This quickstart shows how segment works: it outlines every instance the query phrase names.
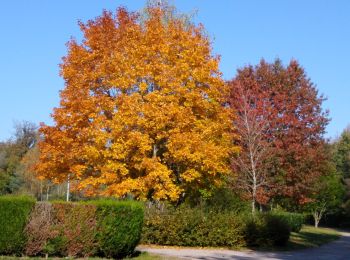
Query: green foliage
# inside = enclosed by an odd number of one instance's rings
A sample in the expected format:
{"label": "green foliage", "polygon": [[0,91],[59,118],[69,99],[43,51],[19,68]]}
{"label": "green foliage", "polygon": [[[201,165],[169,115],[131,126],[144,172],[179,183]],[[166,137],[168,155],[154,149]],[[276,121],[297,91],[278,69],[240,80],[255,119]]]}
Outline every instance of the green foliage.
{"label": "green foliage", "polygon": [[273,211],[273,215],[277,216],[282,219],[287,223],[290,228],[292,232],[299,232],[305,222],[305,217],[304,215],[299,213],[295,213],[287,212],[279,210],[275,210],[277,211]]}
{"label": "green foliage", "polygon": [[289,239],[291,230],[290,231],[290,226],[286,223],[285,219],[278,216],[276,216],[272,214],[267,214],[264,218],[265,222],[266,238],[268,238],[272,242],[274,246],[285,246],[287,243]]}
{"label": "green foliage", "polygon": [[331,169],[327,175],[322,176],[315,185],[315,189],[314,193],[311,197],[313,201],[305,205],[304,209],[314,215],[316,213],[320,214],[320,219],[324,214],[328,214],[338,210],[340,207],[344,198],[345,192],[345,188],[342,182],[341,177],[336,171]]}
{"label": "green foliage", "polygon": [[117,258],[132,254],[136,246],[140,241],[144,215],[143,207],[139,202],[127,201],[120,202],[109,200],[99,200],[92,203],[97,206],[97,241],[100,253],[107,257]]}
{"label": "green foliage", "polygon": [[204,203],[204,207],[206,210],[222,212],[223,211],[227,211],[239,213],[246,212],[250,212],[250,205],[247,201],[243,201],[238,195],[234,193],[231,189],[227,188],[219,188],[214,191],[212,195],[206,199]]}
{"label": "green foliage", "polygon": [[346,128],[343,132],[338,140],[334,145],[334,160],[336,164],[337,172],[338,172],[345,178],[349,178],[350,176],[350,128]]}
{"label": "green foliage", "polygon": [[67,241],[66,237],[59,235],[60,236],[56,236],[48,240],[44,248],[43,247],[43,252],[44,252],[49,255],[54,256],[61,256],[61,257],[66,255]]}
{"label": "green foliage", "polygon": [[290,228],[285,219],[281,216],[270,214],[258,214],[253,217],[250,213],[238,214],[234,212],[227,212],[207,211],[197,208],[192,208],[182,207],[177,209],[168,208],[161,210],[153,208],[149,208],[146,212],[145,217],[145,223],[143,229],[142,242],[148,244],[183,246],[222,247],[229,247],[234,248],[241,247],[246,245],[255,247],[276,246],[285,246],[290,236]]}
{"label": "green foliage", "polygon": [[35,200],[29,197],[24,197],[4,196],[0,198],[0,254],[13,254],[20,255],[23,251],[27,238],[24,232],[25,226],[29,218],[30,213],[35,203]]}
{"label": "green foliage", "polygon": [[265,213],[263,214],[257,214],[253,217],[247,217],[244,229],[245,239],[247,246],[253,247],[257,247],[284,246],[286,245],[290,236],[290,228],[285,219],[277,215]]}
{"label": "green foliage", "polygon": [[192,209],[183,207],[179,209],[167,209],[163,211],[152,208],[146,211],[145,222],[143,229],[142,243],[150,244],[188,246],[216,246],[239,247],[244,245],[242,222],[241,218],[233,213],[226,212],[222,213],[212,212],[206,212],[196,208]]}

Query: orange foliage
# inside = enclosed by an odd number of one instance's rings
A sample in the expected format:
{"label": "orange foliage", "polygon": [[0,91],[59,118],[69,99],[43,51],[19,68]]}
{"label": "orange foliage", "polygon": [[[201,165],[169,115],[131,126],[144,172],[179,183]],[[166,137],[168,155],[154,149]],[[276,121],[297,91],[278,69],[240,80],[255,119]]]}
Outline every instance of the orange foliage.
{"label": "orange foliage", "polygon": [[36,167],[37,175],[60,182],[66,179],[69,173],[71,180],[79,180],[78,189],[86,191],[89,195],[123,196],[129,193],[140,199],[150,198],[176,200],[190,190],[207,188],[211,185],[219,183],[223,175],[230,173],[229,158],[238,151],[238,147],[233,145],[235,138],[232,127],[233,113],[225,104],[228,89],[222,79],[218,68],[219,58],[212,55],[210,43],[201,26],[187,24],[175,17],[164,19],[165,13],[163,9],[155,7],[148,7],[148,18],[141,22],[137,14],[129,12],[122,8],[118,9],[116,15],[106,11],[99,17],[80,26],[85,38],[81,44],[73,40],[68,43],[68,53],[61,66],[61,74],[65,81],[65,87],[61,94],[61,106],[53,111],[54,126],[42,125],[40,131],[44,139],[39,143],[40,151],[40,160]]}

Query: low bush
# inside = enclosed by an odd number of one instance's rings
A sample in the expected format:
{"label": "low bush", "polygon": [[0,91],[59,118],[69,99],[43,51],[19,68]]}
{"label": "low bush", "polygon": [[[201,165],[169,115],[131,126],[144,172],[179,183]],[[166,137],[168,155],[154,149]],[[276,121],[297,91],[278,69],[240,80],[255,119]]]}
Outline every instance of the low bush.
{"label": "low bush", "polygon": [[262,214],[258,214],[253,217],[246,218],[245,223],[244,231],[246,246],[255,247],[285,246],[289,240],[290,234],[290,228],[287,222],[280,216],[269,213]]}
{"label": "low bush", "polygon": [[285,221],[289,226],[292,232],[298,232],[301,230],[302,226],[305,222],[305,217],[303,214],[297,213],[293,213],[281,211],[273,211],[273,215],[275,215],[279,217]]}
{"label": "low bush", "polygon": [[205,212],[195,208],[166,209],[163,211],[152,208],[146,211],[145,218],[145,223],[143,229],[142,242],[149,244],[167,245],[190,246],[214,246],[237,247],[244,246],[245,244],[243,234],[243,222],[240,217],[232,213]]}
{"label": "low bush", "polygon": [[21,255],[23,251],[27,238],[25,234],[24,229],[26,225],[29,218],[30,213],[35,204],[35,200],[30,197],[26,197],[4,196],[0,198],[0,255],[2,254],[6,255],[10,254]]}
{"label": "low bush", "polygon": [[267,214],[264,218],[266,224],[265,227],[266,233],[266,237],[271,241],[274,246],[285,246],[287,243],[289,239],[291,230],[290,231],[290,227],[283,218],[280,217],[272,214]]}
{"label": "low bush", "polygon": [[28,242],[26,245],[26,254],[31,256],[40,255],[80,257],[85,257],[97,255],[105,257],[120,258],[132,254],[136,246],[140,239],[143,221],[143,208],[141,204],[134,202],[126,202],[101,200],[84,203],[67,203],[63,202],[43,203],[37,203],[31,215],[30,220],[26,228],[26,232],[28,235]]}

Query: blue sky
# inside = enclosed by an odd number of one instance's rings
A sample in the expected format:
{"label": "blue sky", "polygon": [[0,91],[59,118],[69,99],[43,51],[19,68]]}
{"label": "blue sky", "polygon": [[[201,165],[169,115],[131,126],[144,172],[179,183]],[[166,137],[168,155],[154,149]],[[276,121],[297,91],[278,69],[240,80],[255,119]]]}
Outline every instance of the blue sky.
{"label": "blue sky", "polygon": [[[329,109],[332,120],[328,127],[327,137],[336,137],[350,122],[350,1],[294,0],[268,0],[264,1],[230,0],[213,1],[205,0],[172,0],[180,11],[189,12],[197,10],[196,21],[204,24],[213,41],[214,52],[221,55],[221,69],[226,80],[232,78],[236,74],[236,69],[245,65],[258,63],[261,58],[271,61],[278,57],[286,64],[291,58],[297,59],[304,68],[311,79],[328,99],[323,107]],[[0,141],[8,139],[13,132],[14,122],[25,120],[36,123],[43,122],[51,125],[50,113],[59,103],[59,92],[65,85],[59,74],[58,65],[66,52],[65,43],[73,36],[78,39],[82,36],[77,25],[78,20],[85,21],[100,15],[103,9],[114,10],[121,5],[125,6],[130,10],[139,10],[145,5],[145,0],[118,1],[114,0],[20,0],[1,0],[0,8]]]}

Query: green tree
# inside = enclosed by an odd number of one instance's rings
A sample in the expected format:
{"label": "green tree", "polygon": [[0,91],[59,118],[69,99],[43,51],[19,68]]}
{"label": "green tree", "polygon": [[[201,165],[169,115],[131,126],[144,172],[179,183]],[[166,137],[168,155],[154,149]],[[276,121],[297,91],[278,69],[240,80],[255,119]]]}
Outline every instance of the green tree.
{"label": "green tree", "polygon": [[307,211],[311,213],[314,219],[314,223],[315,227],[318,227],[320,221],[325,214],[330,214],[341,207],[344,198],[345,192],[345,188],[342,182],[342,177],[336,170],[335,165],[330,161],[326,167],[328,171],[328,174],[322,175],[316,183],[315,181],[314,191],[311,197],[312,201],[306,204]]}
{"label": "green tree", "polygon": [[340,174],[341,173],[344,178],[349,178],[350,176],[350,127],[348,127],[348,128],[344,130],[339,139],[335,142],[334,146],[335,150],[334,155],[334,160],[336,164],[337,170]]}

